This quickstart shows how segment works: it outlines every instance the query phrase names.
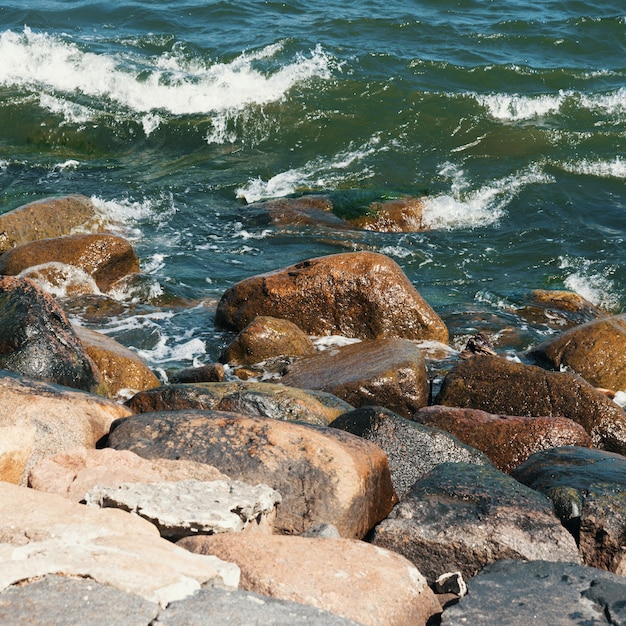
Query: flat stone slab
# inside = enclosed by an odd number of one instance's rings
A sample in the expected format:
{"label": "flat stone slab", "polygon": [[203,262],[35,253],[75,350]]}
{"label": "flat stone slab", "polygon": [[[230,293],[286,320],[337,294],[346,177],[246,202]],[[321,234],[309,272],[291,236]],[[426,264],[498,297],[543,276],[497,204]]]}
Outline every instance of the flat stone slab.
{"label": "flat stone slab", "polygon": [[125,483],[115,487],[94,487],[86,494],[85,501],[88,506],[117,508],[137,514],[154,524],[165,538],[175,540],[191,535],[230,532],[238,532],[252,528],[260,528],[271,532],[275,515],[275,508],[282,498],[278,492],[264,484],[252,486],[240,481],[228,481],[222,480],[207,482],[192,480],[173,482],[145,483]]}

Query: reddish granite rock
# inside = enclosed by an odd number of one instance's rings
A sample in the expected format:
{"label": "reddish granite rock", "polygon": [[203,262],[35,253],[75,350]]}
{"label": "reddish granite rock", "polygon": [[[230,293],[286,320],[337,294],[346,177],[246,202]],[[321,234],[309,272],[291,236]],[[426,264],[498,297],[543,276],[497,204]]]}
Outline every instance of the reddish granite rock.
{"label": "reddish granite rock", "polygon": [[478,409],[494,414],[543,417],[558,416],[567,418],[581,425],[591,436],[594,446],[618,453],[626,453],[626,413],[602,393],[577,376],[566,372],[551,372],[535,366],[516,363],[499,357],[487,356],[477,356],[461,362],[445,377],[441,390],[435,399],[435,404]]}
{"label": "reddish granite rock", "polygon": [[239,565],[241,572],[240,587],[267,596],[309,604],[370,626],[424,626],[432,616],[442,612],[439,604],[424,578],[412,564],[400,555],[355,540],[275,536],[253,537],[230,533],[208,537],[187,537],[176,544],[196,553],[211,555]]}
{"label": "reddish granite rock", "polygon": [[517,309],[516,313],[525,319],[537,323],[542,323],[554,328],[561,328],[584,323],[607,315],[590,302],[575,292],[563,290],[549,290],[537,289],[532,291],[528,303]]}
{"label": "reddish granite rock", "polygon": [[355,252],[316,258],[301,262],[285,269],[249,278],[228,289],[219,302],[216,314],[216,325],[238,331],[245,327],[259,314],[289,319],[309,335],[341,334],[345,336],[366,339],[389,337],[402,337],[410,339],[430,339],[447,342],[449,334],[444,323],[419,294],[395,261],[381,254],[368,252]]}
{"label": "reddish granite rock", "polygon": [[62,197],[42,199],[17,208],[0,216],[0,254],[18,246],[39,239],[69,235],[73,229],[95,219],[97,211],[91,200],[85,196],[79,195],[70,195]]}
{"label": "reddish granite rock", "polygon": [[364,341],[337,349],[326,350],[314,356],[297,361],[289,367],[288,372],[281,380],[285,385],[307,389],[320,389],[341,398],[355,407],[374,405],[383,406],[405,417],[409,417],[428,402],[428,383],[424,355],[412,341],[395,338],[390,338],[373,341]]}
{"label": "reddish granite rock", "polygon": [[334,228],[349,228],[345,221],[332,213],[333,204],[329,196],[312,194],[299,197],[284,197],[251,204],[245,207],[245,219],[249,221],[269,223],[279,226],[326,226]]}
{"label": "reddish granite rock", "polygon": [[397,499],[391,481],[387,459],[383,451],[373,444],[358,437],[333,429],[216,411],[198,411],[188,410],[137,415],[115,422],[109,435],[107,445],[119,450],[128,449],[146,458],[188,459],[213,465],[233,479],[255,484],[264,483],[277,490],[283,498],[275,524],[277,531],[288,534],[299,534],[317,522],[334,524],[342,536],[361,538],[379,521],[385,517]]}
{"label": "reddish granite rock", "polygon": [[33,378],[106,395],[108,391],[99,370],[87,354],[59,305],[52,297],[41,290],[30,280],[17,277],[0,277],[0,368]]}
{"label": "reddish granite rock", "polygon": [[422,217],[424,205],[423,199],[416,197],[404,197],[396,199],[370,203],[368,212],[360,217],[347,220],[352,225],[363,229],[381,232],[416,232],[428,229],[424,225]]}
{"label": "reddish granite rock", "polygon": [[581,425],[563,417],[526,417],[502,415],[495,415],[480,410],[440,406],[423,407],[413,415],[412,419],[425,425],[447,431],[468,445],[484,452],[493,462],[496,467],[505,472],[509,472],[535,452],[566,445],[585,446],[589,448],[592,444],[591,438]]}

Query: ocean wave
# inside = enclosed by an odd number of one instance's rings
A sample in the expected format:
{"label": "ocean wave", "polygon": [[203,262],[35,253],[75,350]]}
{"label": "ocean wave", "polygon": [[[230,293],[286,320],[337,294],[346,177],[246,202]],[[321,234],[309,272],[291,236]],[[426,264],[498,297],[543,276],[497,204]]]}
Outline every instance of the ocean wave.
{"label": "ocean wave", "polygon": [[601,178],[609,178],[626,179],[626,160],[620,156],[616,156],[613,160],[599,159],[595,160],[591,159],[584,159],[576,161],[569,161],[560,163],[561,168],[571,173],[598,177]]}
{"label": "ocean wave", "polygon": [[618,311],[620,302],[613,280],[609,277],[612,271],[610,267],[601,271],[596,270],[593,262],[587,259],[576,257],[563,256],[559,257],[560,263],[559,268],[568,272],[563,280],[564,286],[599,307],[609,311]]}

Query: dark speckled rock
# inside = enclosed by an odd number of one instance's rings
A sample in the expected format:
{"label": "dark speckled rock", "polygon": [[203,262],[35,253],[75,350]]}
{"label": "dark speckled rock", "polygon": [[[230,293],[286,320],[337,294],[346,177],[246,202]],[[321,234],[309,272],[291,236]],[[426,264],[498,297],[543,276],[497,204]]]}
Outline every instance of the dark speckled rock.
{"label": "dark speckled rock", "polygon": [[553,500],[556,511],[562,522],[574,535],[578,541],[582,559],[585,564],[609,570],[626,576],[626,554],[624,550],[624,537],[626,530],[626,457],[593,449],[574,447],[563,447],[536,453],[512,472],[512,476],[521,482],[545,494]]}

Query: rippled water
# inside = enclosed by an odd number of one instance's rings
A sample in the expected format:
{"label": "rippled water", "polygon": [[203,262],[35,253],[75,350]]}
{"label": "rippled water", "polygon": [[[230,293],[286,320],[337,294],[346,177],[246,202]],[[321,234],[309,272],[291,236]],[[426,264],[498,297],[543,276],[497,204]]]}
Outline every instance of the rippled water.
{"label": "rippled water", "polygon": [[[626,10],[619,2],[561,1],[402,0],[395,2],[213,2],[195,0],[147,2],[32,0],[26,4],[11,0],[0,7],[0,209],[4,211],[49,194],[82,193],[92,197],[136,247],[146,279],[114,295],[122,308],[97,321],[74,308],[76,319],[113,335],[162,370],[216,358],[229,337],[213,328],[214,304],[228,286],[246,277],[314,256],[350,250],[375,250],[392,256],[451,328],[456,346],[479,327],[493,333],[500,350],[520,351],[555,330],[543,320],[530,320],[520,312],[532,289],[571,289],[612,312],[623,311],[626,301],[626,138]],[[261,227],[247,220],[246,202],[298,192],[365,189],[389,193],[427,194],[425,219],[433,230],[416,234],[348,233],[326,229]]]}

